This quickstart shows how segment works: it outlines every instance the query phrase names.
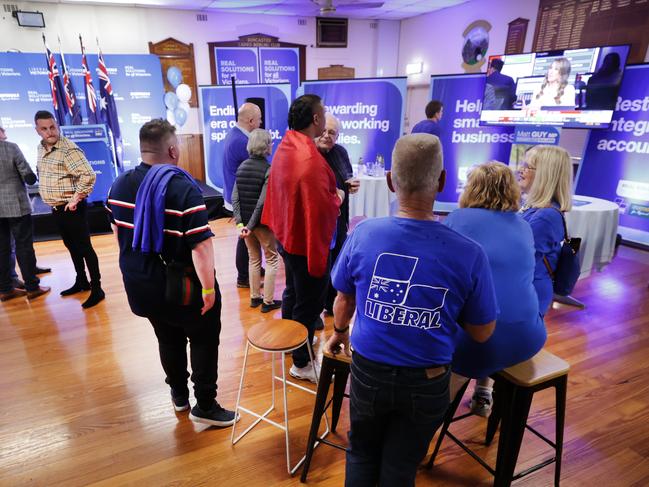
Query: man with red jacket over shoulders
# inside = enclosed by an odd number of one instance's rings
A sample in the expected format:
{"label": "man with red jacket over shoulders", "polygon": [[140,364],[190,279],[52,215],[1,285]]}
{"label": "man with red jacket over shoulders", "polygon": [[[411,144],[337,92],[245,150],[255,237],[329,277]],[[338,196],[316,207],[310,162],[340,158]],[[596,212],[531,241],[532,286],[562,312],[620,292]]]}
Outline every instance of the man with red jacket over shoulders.
{"label": "man with red jacket over shoulders", "polygon": [[[329,282],[329,252],[335,242],[336,223],[344,193],[336,188],[335,176],[313,141],[323,133],[325,126],[324,105],[317,95],[303,95],[292,103],[289,111],[288,122],[289,129],[284,136],[273,158],[267,189],[267,196],[261,222],[271,228],[279,243],[279,251],[283,258],[286,272],[286,286],[282,300],[282,318],[298,321],[308,329],[309,343],[313,340],[316,322],[323,309]],[[311,361],[306,344],[293,352],[293,365],[289,372],[294,378],[316,381],[316,376],[319,372]]]}

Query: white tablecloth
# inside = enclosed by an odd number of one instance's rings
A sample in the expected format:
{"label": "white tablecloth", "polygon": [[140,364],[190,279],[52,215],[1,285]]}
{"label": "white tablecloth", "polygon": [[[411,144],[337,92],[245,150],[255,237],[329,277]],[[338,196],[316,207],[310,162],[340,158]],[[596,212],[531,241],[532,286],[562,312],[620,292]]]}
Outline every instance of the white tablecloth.
{"label": "white tablecloth", "polygon": [[369,218],[376,217],[384,217],[390,215],[390,209],[392,202],[396,201],[396,195],[388,189],[385,176],[377,177],[364,175],[356,177],[360,180],[360,185],[359,190],[356,194],[350,195],[350,218],[358,216],[365,216]]}
{"label": "white tablecloth", "polygon": [[569,236],[582,238],[580,253],[581,265],[581,272],[580,277],[587,277],[593,269],[598,271],[611,261],[614,254],[618,223],[618,207],[615,203],[602,199],[578,195],[574,195],[572,211],[566,214],[566,219]]}
{"label": "white tablecloth", "polygon": [[[582,237],[580,253],[581,265],[581,278],[589,276],[593,269],[599,271],[612,260],[615,248],[615,243],[618,225],[618,206],[610,201],[586,196],[575,195],[572,199],[575,203],[571,212],[566,214],[566,220],[570,237]],[[358,193],[350,196],[350,219],[356,216],[377,217],[389,216],[393,212],[390,208],[396,208],[396,195],[390,192],[384,177],[360,176],[361,184]],[[435,203],[435,211],[451,211],[458,206],[454,203]]]}

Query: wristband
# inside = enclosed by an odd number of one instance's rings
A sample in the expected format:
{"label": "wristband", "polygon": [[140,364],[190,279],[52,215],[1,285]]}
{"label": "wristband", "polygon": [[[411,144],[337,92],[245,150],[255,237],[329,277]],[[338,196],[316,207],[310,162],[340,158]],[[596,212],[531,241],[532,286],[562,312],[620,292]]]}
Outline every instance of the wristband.
{"label": "wristband", "polygon": [[216,293],[214,288],[209,288],[211,289],[202,289],[202,295],[204,296]]}
{"label": "wristband", "polygon": [[235,226],[239,229],[243,228],[245,225],[242,223],[240,223]]}
{"label": "wristband", "polygon": [[349,325],[342,329],[338,329],[334,324],[334,331],[337,333],[346,333],[349,329]]}

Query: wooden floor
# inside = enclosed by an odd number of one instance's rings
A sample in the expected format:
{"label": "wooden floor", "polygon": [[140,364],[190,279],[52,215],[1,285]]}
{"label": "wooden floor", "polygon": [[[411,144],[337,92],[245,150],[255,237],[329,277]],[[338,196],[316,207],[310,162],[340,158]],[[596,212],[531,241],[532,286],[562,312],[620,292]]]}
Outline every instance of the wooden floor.
{"label": "wooden floor", "polygon": [[[141,486],[234,486],[299,485],[299,480],[286,475],[283,432],[262,424],[233,448],[230,443],[230,429],[207,429],[191,422],[185,413],[174,413],[159,361],[155,337],[149,322],[130,314],[117,265],[117,248],[111,235],[92,238],[99,255],[107,300],[87,312],[79,307],[86,294],[62,299],[58,293],[74,281],[72,262],[60,241],[36,244],[39,264],[53,267],[54,272],[42,279],[54,292],[32,303],[16,300],[0,305],[0,486],[136,485]],[[612,266],[578,284],[575,296],[587,303],[586,311],[561,306],[549,312],[547,348],[571,363],[562,486],[649,486],[649,253],[622,247]],[[213,223],[217,272],[224,299],[219,366],[219,400],[225,407],[234,407],[247,328],[268,316],[249,308],[247,290],[236,289],[234,262],[235,232],[232,224],[222,220]],[[456,446],[446,442],[434,471],[420,473],[416,485],[490,485],[490,477]],[[344,453],[325,446],[317,449],[309,476],[309,485],[342,486],[344,479]],[[261,410],[270,399],[269,358],[258,352],[253,354],[242,404]],[[303,450],[314,397],[294,389],[288,394],[295,457]],[[493,463],[497,443],[488,449],[477,444],[484,433],[485,420],[477,417],[451,427],[459,437],[467,440]],[[550,392],[536,394],[530,423],[552,437],[554,405]],[[526,433],[519,461],[519,469],[551,455],[543,443]],[[552,484],[553,467],[547,467],[522,480],[516,485],[547,486]],[[339,441],[344,442],[348,416],[345,404],[339,430]],[[324,335],[332,332],[330,317]],[[239,425],[248,425],[251,419],[244,417]]]}

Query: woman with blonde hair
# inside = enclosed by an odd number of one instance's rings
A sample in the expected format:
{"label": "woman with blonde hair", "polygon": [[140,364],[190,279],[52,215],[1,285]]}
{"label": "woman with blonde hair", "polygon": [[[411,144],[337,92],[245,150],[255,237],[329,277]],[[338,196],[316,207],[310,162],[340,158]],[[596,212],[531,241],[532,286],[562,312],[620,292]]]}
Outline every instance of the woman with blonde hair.
{"label": "woman with blonde hair", "polygon": [[491,408],[493,382],[487,377],[492,373],[529,359],[543,347],[546,339],[545,325],[539,311],[539,303],[533,283],[535,270],[534,243],[531,229],[518,212],[520,203],[520,190],[513,172],[505,165],[499,162],[491,162],[475,167],[469,174],[466,186],[459,202],[460,208],[449,215],[445,222],[447,226],[479,243],[487,254],[493,278],[499,312],[494,333],[489,340],[483,343],[475,343],[460,329],[452,365],[453,373],[463,377],[456,377],[453,382],[463,382],[468,378],[478,379],[471,403],[471,410],[478,415],[487,416]]}
{"label": "woman with blonde hair", "polygon": [[545,106],[575,106],[575,87],[567,83],[571,70],[571,66],[570,61],[566,58],[558,58],[553,61],[546,74],[540,89],[537,93],[534,94],[530,102],[529,108],[539,108]]}
{"label": "woman with blonde hair", "polygon": [[534,284],[538,295],[540,312],[544,315],[548,310],[553,298],[553,283],[547,265],[555,272],[564,235],[563,213],[570,211],[572,207],[572,166],[568,152],[563,148],[555,146],[536,146],[527,151],[524,162],[520,170],[519,184],[524,197],[524,205],[522,209],[522,216],[531,226],[534,237],[536,265]]}

